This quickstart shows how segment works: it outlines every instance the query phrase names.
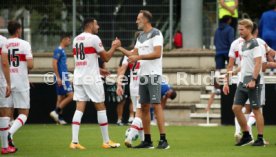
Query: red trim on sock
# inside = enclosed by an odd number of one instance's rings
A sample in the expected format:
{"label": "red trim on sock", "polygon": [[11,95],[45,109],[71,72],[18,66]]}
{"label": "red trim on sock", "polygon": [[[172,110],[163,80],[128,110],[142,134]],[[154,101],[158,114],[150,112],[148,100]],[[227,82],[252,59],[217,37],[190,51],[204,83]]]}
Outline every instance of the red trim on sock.
{"label": "red trim on sock", "polygon": [[103,123],[99,124],[101,126],[105,126],[109,124],[107,123]]}
{"label": "red trim on sock", "polygon": [[80,122],[72,122],[72,125],[80,125]]}
{"label": "red trim on sock", "polygon": [[19,118],[16,119],[19,120],[23,127],[24,124],[23,120]]}
{"label": "red trim on sock", "polygon": [[139,127],[135,125],[131,125],[130,127],[137,130],[141,130],[140,129]]}
{"label": "red trim on sock", "polygon": [[0,131],[4,131],[9,130],[9,127],[5,128],[0,128]]}

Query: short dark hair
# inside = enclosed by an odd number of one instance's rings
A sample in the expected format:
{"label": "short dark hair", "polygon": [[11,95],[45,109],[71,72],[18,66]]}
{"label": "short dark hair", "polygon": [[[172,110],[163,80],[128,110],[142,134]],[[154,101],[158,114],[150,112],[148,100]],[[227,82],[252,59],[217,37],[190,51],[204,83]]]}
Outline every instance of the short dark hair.
{"label": "short dark hair", "polygon": [[68,38],[66,37],[70,38],[72,36],[68,33],[64,32],[60,34],[60,43],[64,38]]}
{"label": "short dark hair", "polygon": [[94,22],[95,18],[88,18],[83,21],[83,26],[82,24],[83,28],[84,29],[85,29],[89,23]]}
{"label": "short dark hair", "polygon": [[150,11],[146,10],[140,10],[139,14],[140,13],[142,13],[145,18],[150,22],[152,21],[152,15]]}
{"label": "short dark hair", "polygon": [[252,34],[253,34],[257,31],[258,27],[257,23],[253,22]]}
{"label": "short dark hair", "polygon": [[14,35],[15,34],[17,30],[21,28],[21,24],[19,22],[12,20],[13,21],[9,21],[8,24],[8,31],[10,35]]}
{"label": "short dark hair", "polygon": [[173,100],[176,98],[177,94],[175,90],[171,89],[172,91],[172,95],[171,93],[170,99]]}
{"label": "short dark hair", "polygon": [[232,16],[228,15],[224,15],[220,21],[222,23],[227,23],[231,18],[232,20]]}

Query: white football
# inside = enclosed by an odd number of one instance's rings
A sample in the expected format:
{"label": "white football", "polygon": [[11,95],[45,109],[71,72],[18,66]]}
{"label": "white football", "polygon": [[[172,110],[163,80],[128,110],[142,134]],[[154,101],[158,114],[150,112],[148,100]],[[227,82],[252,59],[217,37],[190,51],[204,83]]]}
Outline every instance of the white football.
{"label": "white football", "polygon": [[[138,131],[136,129],[134,135],[131,139],[132,141],[136,141],[139,137]],[[125,137],[126,139],[129,135],[131,129],[129,128],[128,128],[125,133]]]}

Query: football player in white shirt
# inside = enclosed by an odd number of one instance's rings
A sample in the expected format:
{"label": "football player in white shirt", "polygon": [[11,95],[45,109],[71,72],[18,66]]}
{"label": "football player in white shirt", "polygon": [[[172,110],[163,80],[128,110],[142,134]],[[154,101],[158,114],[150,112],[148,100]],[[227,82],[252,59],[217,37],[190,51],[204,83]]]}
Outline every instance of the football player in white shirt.
{"label": "football player in white shirt", "polygon": [[124,74],[128,67],[129,67],[130,71],[130,84],[129,86],[131,101],[133,104],[133,110],[135,113],[135,117],[130,127],[130,131],[128,135],[125,140],[125,145],[129,148],[133,147],[132,146],[132,140],[134,136],[138,133],[141,141],[144,141],[144,133],[143,126],[141,118],[142,114],[141,108],[141,104],[139,102],[139,76],[140,66],[141,66],[139,61],[137,61],[133,63],[128,62],[128,57],[126,56],[124,56],[121,69],[118,73],[117,91],[116,91],[119,96],[123,95],[124,92],[122,86],[122,80],[124,76]]}
{"label": "football player in white shirt", "polygon": [[128,56],[130,62],[134,62],[138,60],[141,62],[140,77],[139,91],[140,101],[142,109],[142,118],[145,135],[145,140],[135,147],[133,148],[141,148],[154,149],[153,144],[151,140],[150,127],[150,108],[151,104],[153,104],[158,126],[160,137],[159,143],[157,147],[159,149],[169,149],[170,147],[166,138],[166,133],[164,123],[164,115],[163,110],[161,104],[161,96],[162,66],[163,44],[163,37],[161,31],[157,29],[152,27],[151,23],[152,15],[149,11],[145,10],[141,10],[138,15],[136,21],[139,30],[142,30],[139,35],[137,39],[135,47],[133,53],[122,48],[118,49]]}
{"label": "football player in white shirt", "polygon": [[10,76],[9,69],[8,54],[2,54],[2,48],[7,40],[4,36],[0,35],[0,126],[1,144],[1,154],[7,154],[16,152],[16,148],[13,147],[8,145],[8,133],[10,117],[11,97],[9,97],[11,93],[11,89]]}
{"label": "football player in white shirt", "polygon": [[84,32],[75,37],[73,41],[73,51],[75,63],[74,76],[73,85],[74,83],[74,94],[73,98],[77,103],[76,110],[72,122],[72,141],[70,145],[70,149],[86,149],[79,144],[79,138],[78,138],[81,121],[81,119],[85,110],[86,102],[91,100],[95,105],[97,112],[98,122],[100,126],[103,140],[102,148],[117,148],[121,144],[113,142],[109,139],[108,126],[108,122],[106,112],[106,108],[104,103],[105,99],[103,84],[102,80],[100,76],[100,71],[98,61],[98,54],[104,62],[108,62],[111,58],[115,51],[121,44],[120,40],[117,39],[113,41],[111,48],[108,52],[106,52],[99,37],[96,35],[98,32],[99,26],[97,22],[94,18],[89,18],[84,20],[83,25]]}
{"label": "football player in white shirt", "polygon": [[24,125],[27,119],[29,113],[30,105],[30,88],[28,76],[28,70],[33,69],[33,57],[30,44],[27,41],[20,39],[22,31],[21,25],[15,21],[10,21],[8,24],[8,29],[10,37],[5,44],[1,52],[9,55],[10,72],[11,82],[11,92],[12,90],[11,96],[14,109],[18,109],[18,116],[9,130],[9,134],[8,137],[9,141],[9,145],[14,147],[13,140],[13,136],[16,131]]}

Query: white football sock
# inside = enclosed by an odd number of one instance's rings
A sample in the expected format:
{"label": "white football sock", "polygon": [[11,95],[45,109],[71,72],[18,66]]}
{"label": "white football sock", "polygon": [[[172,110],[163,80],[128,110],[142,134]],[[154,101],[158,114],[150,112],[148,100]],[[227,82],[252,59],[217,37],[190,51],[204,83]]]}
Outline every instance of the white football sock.
{"label": "white football sock", "polygon": [[254,125],[256,121],[255,117],[253,112],[252,111],[247,122],[247,124],[249,128],[249,132],[252,137],[253,137],[252,129],[252,125]]}
{"label": "white football sock", "polygon": [[[133,139],[135,135],[139,133],[139,137],[140,136],[140,132],[141,128],[140,130],[142,122],[140,118],[136,117],[135,117],[131,125],[129,134],[128,135],[127,139],[130,141],[132,141],[132,139]],[[141,140],[141,137],[140,138]]]}
{"label": "white football sock", "polygon": [[22,127],[25,123],[27,119],[27,116],[23,114],[20,114],[14,122],[10,129],[9,130],[10,135],[11,133],[11,137],[13,137],[14,133],[18,131],[18,129]]}
{"label": "white football sock", "polygon": [[80,126],[82,117],[83,116],[83,112],[76,110],[73,117],[72,124],[72,143],[79,143],[79,138],[78,140]]}
{"label": "white football sock", "polygon": [[101,110],[103,111],[99,111],[97,112],[98,124],[100,125],[103,141],[104,143],[108,143],[110,141],[109,137],[108,128],[108,123],[107,119],[106,110]]}
{"label": "white football sock", "polygon": [[250,114],[244,114],[244,115],[246,119],[246,121],[248,121]]}
{"label": "white football sock", "polygon": [[8,148],[8,136],[9,124],[10,118],[8,117],[0,117],[0,130],[1,140],[1,144],[2,148]]}
{"label": "white football sock", "polygon": [[[144,132],[143,125],[141,118],[139,118],[140,123],[139,136],[141,141],[144,141],[145,140],[144,136]],[[137,118],[138,118],[138,117],[137,116]]]}
{"label": "white football sock", "polygon": [[235,118],[235,135],[237,135],[241,133],[241,128],[236,117]]}
{"label": "white football sock", "polygon": [[247,122],[248,126],[250,126],[250,127],[255,124],[256,121],[255,116],[253,112],[252,111]]}

